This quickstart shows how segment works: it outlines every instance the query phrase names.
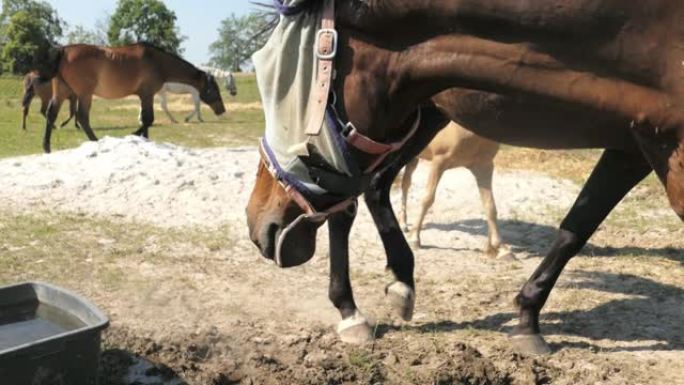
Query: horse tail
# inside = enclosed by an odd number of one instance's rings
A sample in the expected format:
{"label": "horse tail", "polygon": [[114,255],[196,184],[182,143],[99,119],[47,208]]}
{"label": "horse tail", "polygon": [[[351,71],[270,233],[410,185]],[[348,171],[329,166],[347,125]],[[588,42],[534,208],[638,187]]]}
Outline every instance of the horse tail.
{"label": "horse tail", "polygon": [[24,79],[24,93],[22,99],[22,108],[27,109],[35,95],[35,91],[34,86],[38,80],[40,76],[35,76],[29,73]]}

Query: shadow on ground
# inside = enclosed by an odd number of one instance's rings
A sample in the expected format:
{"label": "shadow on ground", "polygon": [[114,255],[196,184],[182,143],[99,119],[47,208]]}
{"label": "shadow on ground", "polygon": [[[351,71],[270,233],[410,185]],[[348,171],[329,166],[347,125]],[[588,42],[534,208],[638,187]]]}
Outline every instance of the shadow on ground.
{"label": "shadow on ground", "polygon": [[[614,299],[588,310],[578,310],[555,312],[542,312],[541,319],[542,333],[548,335],[562,335],[583,337],[592,340],[610,339],[614,341],[643,342],[637,345],[619,346],[609,349],[587,342],[564,342],[551,347],[555,349],[570,347],[589,348],[606,351],[684,350],[684,290],[675,286],[659,283],[649,279],[633,275],[598,272],[578,271],[570,274],[573,278],[571,282],[558,286],[575,289],[586,289],[629,296],[623,299]],[[426,323],[414,326],[405,326],[401,329],[433,334],[458,330],[473,329],[510,333],[512,329],[510,322],[518,317],[513,313],[498,313],[475,321],[455,322],[447,320]],[[386,325],[380,325],[379,330],[381,335],[397,327]]]}
{"label": "shadow on ground", "polygon": [[[558,231],[556,227],[515,220],[500,220],[499,225],[502,237],[506,243],[510,245],[513,253],[527,253],[533,255],[543,256],[546,252],[555,238]],[[597,246],[591,243],[587,244],[578,255],[596,257],[607,257],[619,255],[635,255],[653,257],[662,257],[678,262],[684,266],[684,250],[670,247],[658,248],[647,248],[632,246],[621,247]],[[443,231],[456,231],[474,235],[487,236],[487,226],[485,221],[481,219],[468,219],[447,224],[427,223],[424,228],[425,230],[432,229]],[[453,249],[449,245],[424,245],[425,249]],[[457,248],[453,250],[462,250]]]}

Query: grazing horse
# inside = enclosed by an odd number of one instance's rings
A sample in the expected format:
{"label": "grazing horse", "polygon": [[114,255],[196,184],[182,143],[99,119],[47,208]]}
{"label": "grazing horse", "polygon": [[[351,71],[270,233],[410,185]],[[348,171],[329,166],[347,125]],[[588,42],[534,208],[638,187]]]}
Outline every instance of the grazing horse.
{"label": "grazing horse", "polygon": [[[24,89],[24,93],[22,97],[22,129],[26,131],[26,122],[32,100],[37,95],[41,101],[40,113],[44,116],[46,116],[47,107],[52,96],[52,86],[49,80],[41,78],[37,71],[31,71],[25,75],[23,83]],[[64,127],[76,114],[77,104],[76,96],[68,91],[68,88],[62,87],[69,95],[65,97],[69,100],[69,116],[65,121],[61,123],[60,127]],[[77,120],[75,121],[76,128],[80,128]]]}
{"label": "grazing horse", "polygon": [[408,231],[407,212],[407,199],[413,174],[417,167],[420,159],[430,160],[430,172],[427,184],[427,190],[423,198],[418,216],[409,235],[410,242],[417,247],[421,247],[421,241],[420,234],[426,214],[434,202],[439,181],[446,170],[459,167],[466,167],[475,177],[480,194],[486,217],[488,229],[488,238],[485,247],[485,254],[489,256],[512,259],[509,248],[502,244],[497,223],[497,211],[492,189],[492,180],[494,168],[493,160],[499,149],[498,143],[476,135],[453,121],[443,128],[420,154],[406,165],[401,183],[402,191],[400,222],[406,231]]}
{"label": "grazing horse", "polygon": [[49,73],[40,75],[52,79],[53,96],[47,111],[48,123],[46,127],[43,145],[45,152],[50,152],[50,143],[51,129],[64,98],[62,97],[64,84],[77,96],[79,106],[77,116],[79,122],[90,140],[98,140],[90,125],[90,109],[94,95],[107,99],[119,99],[131,95],[137,95],[141,101],[141,127],[133,134],[148,137],[148,130],[154,120],[154,96],[166,82],[175,82],[189,85],[199,90],[200,99],[209,105],[218,116],[224,113],[225,109],[218,86],[215,79],[178,56],[146,43],[139,43],[120,47],[103,47],[80,44],[61,47],[54,56],[52,62],[44,66]]}
{"label": "grazing horse", "polygon": [[[177,120],[173,117],[168,109],[168,94],[187,94],[191,95],[194,109],[190,114],[185,117],[185,122],[188,122],[196,115],[199,121],[204,122],[201,114],[200,101],[201,103],[199,92],[197,89],[192,86],[181,83],[169,82],[164,84],[161,90],[157,94],[160,98],[160,105],[167,116],[173,123],[177,123]],[[224,88],[233,96],[237,95],[237,88],[232,73],[228,72],[224,81]]]}
{"label": "grazing horse", "polygon": [[[319,35],[319,42],[335,41],[336,76],[331,87],[337,97],[331,99],[343,122],[353,122],[355,133],[381,143],[404,138],[417,111],[422,111],[421,127],[409,141],[373,175],[370,183],[348,191],[366,187],[364,195],[385,247],[389,268],[398,280],[387,287],[388,296],[404,319],[410,319],[414,301],[413,257],[389,204],[389,186],[403,164],[415,157],[444,124],[444,115],[488,139],[513,145],[550,149],[573,148],[604,148],[604,152],[563,222],[545,258],[514,299],[519,309],[519,321],[512,331],[512,341],[519,350],[541,354],[551,351],[540,333],[539,314],[565,265],[577,254],[607,215],[633,187],[654,170],[662,182],[672,209],[684,220],[684,23],[684,3],[679,0],[653,0],[646,2],[603,0],[533,0],[521,2],[498,0],[371,0],[339,2],[335,19],[337,34],[331,32],[330,20]],[[348,274],[348,236],[355,212],[333,210],[341,201],[354,198],[339,187],[303,201],[292,190],[299,187],[281,173],[272,173],[267,159],[260,165],[247,213],[250,236],[265,257],[273,259],[277,250],[283,266],[304,262],[314,253],[316,232],[325,219],[329,219],[331,271],[330,298],[344,318],[338,329],[341,339],[358,342],[372,338],[372,330],[355,305]],[[360,149],[353,156],[362,165],[374,160]],[[284,22],[305,16],[288,9]],[[331,0],[324,0],[327,14]]]}

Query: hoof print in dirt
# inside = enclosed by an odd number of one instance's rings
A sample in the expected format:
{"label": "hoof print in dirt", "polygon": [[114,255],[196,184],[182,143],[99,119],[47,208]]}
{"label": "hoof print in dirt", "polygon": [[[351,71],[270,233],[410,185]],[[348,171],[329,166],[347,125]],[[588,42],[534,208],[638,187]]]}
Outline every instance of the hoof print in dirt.
{"label": "hoof print in dirt", "polygon": [[548,355],[552,353],[551,349],[544,339],[540,334],[532,334],[530,335],[514,335],[510,337],[510,339],[515,349],[520,352],[525,354],[540,355]]}

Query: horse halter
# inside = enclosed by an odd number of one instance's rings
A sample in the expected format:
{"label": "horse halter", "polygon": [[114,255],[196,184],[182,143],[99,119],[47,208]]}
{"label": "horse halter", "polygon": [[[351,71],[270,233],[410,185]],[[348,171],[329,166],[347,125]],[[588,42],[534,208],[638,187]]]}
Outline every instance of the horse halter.
{"label": "horse halter", "polygon": [[[421,118],[421,110],[416,110],[416,118],[407,135],[399,141],[392,143],[380,143],[360,133],[351,122],[342,122],[335,108],[336,100],[335,94],[330,92],[334,71],[333,61],[337,53],[338,36],[335,26],[334,18],[335,4],[334,0],[324,0],[321,28],[317,31],[314,48],[317,65],[317,73],[313,91],[309,101],[309,112],[311,118],[305,132],[309,136],[319,136],[326,119],[340,149],[346,156],[350,157],[348,145],[361,152],[375,157],[365,169],[360,171],[366,177],[379,169],[386,157],[402,148],[418,129]],[[282,168],[264,136],[260,141],[259,150],[263,164],[272,176],[283,188],[287,194],[304,212],[282,230],[276,245],[274,261],[279,266],[283,266],[281,255],[284,242],[291,231],[303,221],[319,224],[325,222],[331,215],[344,212],[355,216],[358,205],[356,196],[349,197],[323,210],[317,210],[305,195],[314,195],[297,177]],[[303,12],[313,1],[305,1],[294,7],[283,6],[282,0],[274,0],[277,10],[285,17],[293,16]]]}

